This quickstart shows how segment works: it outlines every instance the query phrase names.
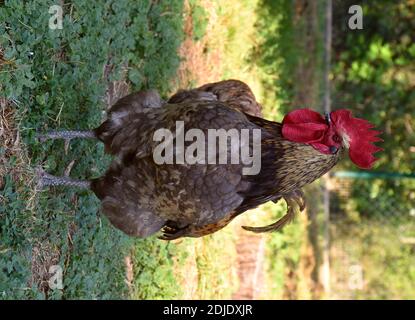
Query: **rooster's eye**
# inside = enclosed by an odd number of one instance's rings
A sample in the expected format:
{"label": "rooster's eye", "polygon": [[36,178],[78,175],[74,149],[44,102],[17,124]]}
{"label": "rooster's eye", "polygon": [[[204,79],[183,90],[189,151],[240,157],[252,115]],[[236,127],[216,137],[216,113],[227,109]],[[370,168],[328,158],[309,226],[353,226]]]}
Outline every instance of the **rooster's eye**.
{"label": "rooster's eye", "polygon": [[334,146],[330,146],[329,151],[333,154],[337,153],[338,149],[338,148]]}
{"label": "rooster's eye", "polygon": [[333,135],[333,138],[332,138],[334,142],[339,143],[341,142],[341,140],[339,136],[337,135]]}

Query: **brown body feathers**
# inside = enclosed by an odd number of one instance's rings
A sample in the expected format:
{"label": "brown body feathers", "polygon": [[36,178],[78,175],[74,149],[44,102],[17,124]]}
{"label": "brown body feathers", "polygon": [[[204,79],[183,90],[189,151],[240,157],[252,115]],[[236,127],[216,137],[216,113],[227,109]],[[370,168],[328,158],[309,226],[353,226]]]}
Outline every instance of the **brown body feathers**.
{"label": "brown body feathers", "polygon": [[[296,206],[303,207],[300,188],[318,178],[333,167],[339,159],[341,152],[332,155],[322,154],[309,145],[291,142],[281,136],[281,124],[261,119],[261,108],[248,86],[240,81],[229,80],[186,91],[180,91],[164,103],[155,91],[138,92],[122,98],[110,109],[107,120],[95,131],[99,139],[105,143],[106,151],[117,157],[104,176],[92,181],[91,188],[102,201],[102,209],[113,225],[131,236],[146,237],[163,229],[163,239],[173,239],[184,236],[202,236],[223,228],[236,216],[267,201],[277,201],[282,198],[287,200],[289,207],[288,214],[292,214]],[[161,127],[173,131],[178,120],[184,121],[185,129],[198,128],[205,132],[209,129],[261,129],[261,172],[256,175],[242,175],[242,164],[155,164],[152,154],[157,143],[153,141],[153,133]],[[246,228],[253,231],[267,231],[276,229],[289,220],[290,216],[281,222],[264,228]]]}

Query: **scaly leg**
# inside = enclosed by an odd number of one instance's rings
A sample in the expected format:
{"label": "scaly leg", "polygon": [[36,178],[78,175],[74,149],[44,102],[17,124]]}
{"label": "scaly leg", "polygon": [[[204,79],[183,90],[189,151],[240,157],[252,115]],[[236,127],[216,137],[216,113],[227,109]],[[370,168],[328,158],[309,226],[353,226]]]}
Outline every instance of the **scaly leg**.
{"label": "scaly leg", "polygon": [[47,186],[61,186],[59,185],[65,186],[76,187],[85,189],[89,189],[91,184],[90,181],[88,181],[72,179],[68,177],[57,177],[49,174],[39,168],[37,171],[38,175],[38,185],[41,189]]}
{"label": "scaly leg", "polygon": [[48,139],[64,139],[68,141],[74,138],[85,138],[96,139],[97,137],[94,131],[90,130],[91,131],[72,131],[65,130],[61,131],[52,131],[45,134],[41,134],[37,136],[40,142],[44,142]]}

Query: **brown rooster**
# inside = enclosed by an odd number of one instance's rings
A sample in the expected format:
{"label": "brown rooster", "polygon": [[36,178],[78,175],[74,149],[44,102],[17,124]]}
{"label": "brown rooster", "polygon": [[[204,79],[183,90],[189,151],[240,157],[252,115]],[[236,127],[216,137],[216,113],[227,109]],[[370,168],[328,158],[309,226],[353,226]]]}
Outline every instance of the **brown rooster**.
{"label": "brown rooster", "polygon": [[[40,185],[64,185],[90,188],[102,202],[102,211],[114,226],[131,236],[146,237],[162,230],[161,239],[170,240],[182,237],[200,237],[224,228],[235,216],[266,202],[284,199],[288,206],[287,214],[275,223],[265,227],[243,227],[249,231],[262,232],[277,230],[293,219],[295,213],[304,209],[305,205],[301,188],[319,178],[333,167],[347,150],[352,161],[361,168],[370,168],[375,160],[373,154],[381,150],[372,143],[381,140],[371,124],[364,120],[353,118],[349,110],[333,111],[325,117],[309,109],[296,110],[286,115],[282,123],[273,122],[261,118],[261,108],[249,87],[241,81],[229,80],[202,86],[198,89],[179,91],[166,102],[162,101],[156,91],[143,91],[131,94],[121,99],[110,108],[107,120],[94,131],[69,131],[51,132],[40,139],[53,138],[73,139],[77,137],[96,138],[103,142],[108,153],[114,155],[115,159],[104,176],[90,181],[80,181],[64,177],[56,177],[41,171]],[[154,140],[154,134],[159,128],[173,131],[177,121],[183,121],[185,131],[194,128],[206,132],[211,129],[259,130],[261,134],[260,143],[261,170],[257,174],[243,175],[244,164],[200,162],[192,164],[179,162],[159,164],[152,156],[159,143]],[[249,142],[249,152],[253,152],[255,142]],[[177,133],[169,144],[176,144],[178,139]],[[227,155],[241,150],[231,149]]]}

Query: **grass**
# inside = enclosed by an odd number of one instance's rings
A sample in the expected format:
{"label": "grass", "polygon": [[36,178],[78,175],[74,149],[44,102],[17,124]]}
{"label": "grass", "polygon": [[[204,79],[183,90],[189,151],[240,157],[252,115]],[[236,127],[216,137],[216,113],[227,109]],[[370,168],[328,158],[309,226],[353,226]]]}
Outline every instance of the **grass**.
{"label": "grass", "polygon": [[[209,16],[209,22],[204,28],[204,36],[195,42],[193,33],[195,28],[192,23],[196,20],[192,14],[191,7],[187,11],[191,18],[186,20],[185,28],[191,36],[187,38],[182,46],[182,54],[186,57],[179,71],[180,81],[176,86],[197,85],[217,81],[221,79],[237,78],[248,83],[260,101],[262,94],[260,80],[257,75],[256,66],[249,62],[252,47],[255,43],[255,28],[256,18],[255,11],[258,1],[238,0],[231,0],[225,5],[219,0],[198,0],[197,3],[204,8],[205,15]],[[247,21],[242,26],[241,19]],[[188,1],[194,4],[195,1]]]}
{"label": "grass", "polygon": [[224,230],[196,241],[188,239],[178,244],[178,248],[185,252],[184,257],[176,260],[176,277],[182,289],[182,293],[181,298],[188,299],[230,299],[235,291],[238,289],[238,280],[236,272],[236,253],[235,240],[236,229],[231,227]]}
{"label": "grass", "polygon": [[[21,298],[80,298],[84,299],[127,298],[130,294],[125,278],[124,258],[134,250],[135,261],[140,267],[139,278],[142,298],[168,298],[176,285],[170,269],[156,279],[171,288],[154,291],[153,287],[157,288],[155,280],[140,270],[150,270],[156,262],[162,265],[170,263],[170,250],[165,243],[152,239],[141,241],[130,239],[109,225],[105,218],[99,217],[99,202],[91,193],[59,188],[42,191],[36,190],[34,182],[36,165],[41,165],[49,172],[60,175],[75,158],[71,175],[80,178],[95,177],[102,173],[110,159],[104,155],[102,146],[86,141],[73,141],[66,153],[62,143],[57,141],[40,144],[35,139],[36,132],[53,129],[86,129],[95,127],[102,121],[107,99],[107,87],[126,77],[133,90],[151,87],[157,87],[165,94],[180,62],[179,58],[175,53],[183,38],[181,13],[183,7],[181,1],[161,1],[156,4],[150,1],[106,1],[105,4],[79,1],[65,2],[63,30],[46,30],[49,18],[48,8],[53,1],[40,0],[27,3],[10,1],[0,6],[1,30],[0,45],[3,49],[0,77],[1,95],[5,99],[2,106],[2,126],[13,128],[8,141],[2,140],[2,183],[0,211],[0,296],[6,299]],[[56,264],[63,268],[63,290],[48,290],[49,267]]]}
{"label": "grass", "polygon": [[[334,281],[335,297],[342,299],[414,299],[413,283],[415,279],[414,254],[414,237],[415,231],[413,217],[407,217],[401,216],[400,219],[372,219],[364,218],[357,224],[349,219],[342,220],[343,224],[337,224],[332,228],[336,238],[333,244],[333,258]],[[356,268],[362,272],[361,276],[355,272]],[[347,224],[347,229],[343,226]]]}

